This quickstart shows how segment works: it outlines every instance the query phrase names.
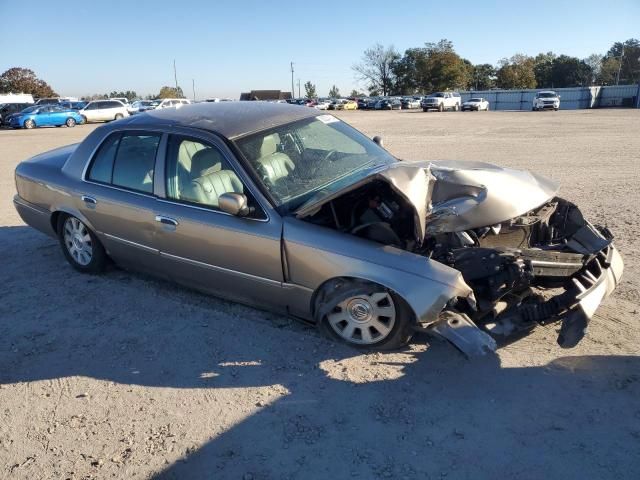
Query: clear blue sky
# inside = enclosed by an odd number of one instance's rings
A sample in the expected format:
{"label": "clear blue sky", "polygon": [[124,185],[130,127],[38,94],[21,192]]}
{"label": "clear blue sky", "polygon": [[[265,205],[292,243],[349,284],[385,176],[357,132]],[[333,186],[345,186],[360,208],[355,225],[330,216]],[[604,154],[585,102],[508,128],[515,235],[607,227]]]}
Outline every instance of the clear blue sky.
{"label": "clear blue sky", "polygon": [[440,2],[433,6],[426,1],[337,1],[329,0],[298,2],[255,1],[75,0],[0,0],[0,72],[14,66],[30,67],[60,94],[73,96],[131,89],[143,95],[158,92],[161,86],[174,84],[172,64],[176,58],[179,85],[191,97],[191,80],[195,79],[197,97],[238,97],[241,91],[266,88],[290,90],[291,80],[289,62],[294,61],[295,79],[314,81],[321,96],[335,83],[344,95],[357,85],[351,67],[373,43],[392,44],[400,51],[445,38],[453,41],[457,53],[475,63],[493,63],[517,53],[534,55],[540,52],[553,51],[583,58],[594,52],[605,53],[613,42],[640,37],[640,0],[600,1],[549,1],[527,2],[528,8],[509,1],[480,2],[476,1]]}

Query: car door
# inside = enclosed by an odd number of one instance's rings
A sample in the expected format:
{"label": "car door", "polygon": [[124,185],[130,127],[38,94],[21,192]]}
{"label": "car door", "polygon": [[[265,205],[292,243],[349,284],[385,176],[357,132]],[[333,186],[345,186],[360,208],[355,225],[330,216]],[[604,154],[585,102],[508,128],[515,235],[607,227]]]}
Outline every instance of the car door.
{"label": "car door", "polygon": [[39,109],[35,119],[36,126],[47,126],[51,125],[51,106],[47,105]]}
{"label": "car door", "polygon": [[[259,202],[245,174],[238,166],[226,145],[212,134],[190,133],[169,135],[164,157],[161,161],[165,167],[159,167],[156,183],[163,182],[164,191],[158,191],[159,199],[155,219],[159,226],[158,241],[163,267],[174,280],[217,295],[250,304],[283,308],[282,293],[283,272],[281,258],[281,244],[282,222],[280,216],[266,209],[264,199]],[[220,209],[217,200],[219,195],[229,190],[246,195],[253,212],[245,217],[229,215]]]}
{"label": "car door", "polygon": [[162,274],[158,264],[158,249],[156,243],[157,225],[154,218],[156,199],[154,195],[154,176],[156,156],[163,139],[162,132],[134,130],[136,131],[116,131],[107,136],[96,151],[86,171],[79,193],[80,212],[88,219],[111,257],[118,263],[151,273]]}
{"label": "car door", "polygon": [[92,102],[87,105],[83,111],[83,115],[86,117],[88,122],[96,121],[98,120],[99,110],[98,111],[99,106],[99,102]]}

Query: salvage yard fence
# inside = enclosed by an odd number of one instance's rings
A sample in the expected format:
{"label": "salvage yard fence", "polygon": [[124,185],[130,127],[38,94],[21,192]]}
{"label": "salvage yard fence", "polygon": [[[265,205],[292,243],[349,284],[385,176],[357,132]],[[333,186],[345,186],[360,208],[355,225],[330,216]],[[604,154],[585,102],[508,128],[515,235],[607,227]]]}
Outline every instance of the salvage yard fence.
{"label": "salvage yard fence", "polygon": [[[560,96],[560,109],[582,109],[606,107],[621,107],[640,108],[640,84],[635,85],[599,86],[552,89]],[[489,101],[491,110],[531,110],[534,97],[540,89],[526,89],[522,90],[498,90],[466,91],[460,92],[463,103],[473,97],[482,97]]]}

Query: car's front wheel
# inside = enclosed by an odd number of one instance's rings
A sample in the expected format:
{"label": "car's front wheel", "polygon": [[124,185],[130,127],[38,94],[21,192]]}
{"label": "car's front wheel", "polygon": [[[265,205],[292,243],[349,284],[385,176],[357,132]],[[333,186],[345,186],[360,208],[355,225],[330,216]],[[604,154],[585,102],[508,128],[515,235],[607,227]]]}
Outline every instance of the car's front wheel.
{"label": "car's front wheel", "polygon": [[23,125],[25,129],[31,129],[35,128],[36,125],[34,120],[30,119],[29,119],[25,121]]}
{"label": "car's front wheel", "polygon": [[117,113],[114,118],[115,121],[119,120],[123,118],[123,115],[121,113]]}
{"label": "car's front wheel", "polygon": [[440,104],[438,108],[439,113],[440,112],[443,112],[444,110],[444,105],[442,104]]}
{"label": "car's front wheel", "polygon": [[60,244],[66,259],[75,269],[83,273],[99,273],[104,270],[107,258],[104,248],[93,232],[79,219],[70,215],[61,215],[58,220],[57,230]]}
{"label": "car's front wheel", "polygon": [[459,105],[456,103],[454,106],[454,111],[456,111],[456,113],[459,109]]}
{"label": "car's front wheel", "polygon": [[76,123],[75,119],[70,117],[69,119],[68,117],[65,123],[67,127],[71,128],[75,126],[76,124]]}
{"label": "car's front wheel", "polygon": [[399,296],[378,284],[359,280],[344,279],[331,282],[320,291],[316,299],[315,316],[320,328],[325,334],[355,347],[373,349],[394,349],[407,344],[413,335],[413,316],[408,306]]}
{"label": "car's front wheel", "polygon": [[81,117],[81,125],[87,124],[88,122],[87,117],[83,115]]}

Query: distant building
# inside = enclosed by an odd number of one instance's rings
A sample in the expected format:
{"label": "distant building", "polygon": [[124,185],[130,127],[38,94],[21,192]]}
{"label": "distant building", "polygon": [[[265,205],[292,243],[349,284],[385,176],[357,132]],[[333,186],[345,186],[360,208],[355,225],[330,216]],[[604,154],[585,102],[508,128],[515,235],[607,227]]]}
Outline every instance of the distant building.
{"label": "distant building", "polygon": [[292,98],[291,92],[283,92],[279,90],[252,90],[249,92],[245,92],[240,94],[240,100],[248,101],[251,100],[287,100]]}

